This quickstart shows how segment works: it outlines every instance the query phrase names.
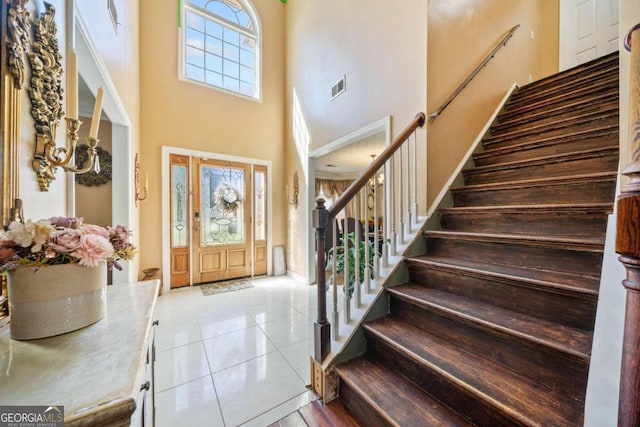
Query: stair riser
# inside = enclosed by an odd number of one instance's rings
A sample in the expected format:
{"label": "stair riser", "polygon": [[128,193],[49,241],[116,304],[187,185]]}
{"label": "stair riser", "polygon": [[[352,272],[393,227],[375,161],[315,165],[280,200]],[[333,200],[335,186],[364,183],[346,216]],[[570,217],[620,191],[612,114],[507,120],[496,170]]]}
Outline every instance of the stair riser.
{"label": "stair riser", "polygon": [[516,119],[504,124],[491,126],[491,135],[497,136],[507,133],[519,131],[533,127],[551,126],[558,122],[567,120],[589,114],[597,114],[608,111],[618,106],[618,98],[613,96],[605,103],[599,103],[595,105],[589,105],[580,107],[562,112],[555,112],[540,116],[532,116],[525,114],[519,115]]}
{"label": "stair riser", "polygon": [[600,238],[604,242],[608,212],[570,212],[566,211],[556,212],[548,211],[540,212],[523,210],[519,212],[497,213],[457,213],[448,211],[440,214],[441,230],[465,232],[534,235],[553,235],[557,237],[581,237],[585,236]]}
{"label": "stair riser", "polygon": [[554,204],[561,200],[563,204],[613,203],[612,196],[615,191],[615,181],[586,182],[580,182],[571,184],[528,187],[476,190],[470,191],[462,189],[458,190],[454,189],[452,191],[455,206],[466,206],[525,205]]}
{"label": "stair riser", "polygon": [[393,427],[393,425],[387,422],[383,417],[378,414],[375,407],[372,406],[355,391],[351,389],[347,383],[343,381],[340,381],[339,390],[339,395],[343,404],[353,416],[355,416],[363,425],[375,427]]}
{"label": "stair riser", "polygon": [[471,276],[455,270],[438,269],[416,262],[409,261],[408,265],[411,282],[473,299],[527,315],[532,316],[564,325],[589,331],[593,330],[597,300],[596,297],[580,296],[550,292],[540,288],[534,288],[494,279],[489,276],[483,277]]}
{"label": "stair riser", "polygon": [[540,386],[553,390],[560,396],[580,396],[582,400],[586,389],[588,366],[584,361],[576,359],[549,348],[545,348],[515,336],[502,332],[490,331],[482,326],[468,323],[461,319],[449,317],[436,311],[417,306],[392,296],[390,300],[391,314],[436,335],[441,339],[453,343],[467,351],[483,357],[512,371],[522,373]]}
{"label": "stair riser", "polygon": [[489,403],[477,398],[440,375],[435,371],[424,366],[418,364],[403,354],[388,346],[373,336],[367,336],[369,354],[386,364],[394,367],[396,371],[400,373],[426,392],[450,407],[455,408],[458,413],[473,420],[476,425],[483,426],[527,426],[527,424],[521,423],[517,419],[509,418],[507,414],[503,414]]}
{"label": "stair riser", "polygon": [[521,102],[508,102],[505,107],[505,110],[501,112],[497,118],[498,125],[502,125],[508,122],[517,120],[520,116],[534,114],[537,116],[552,115],[562,111],[563,109],[570,110],[575,107],[581,108],[584,105],[605,102],[611,97],[618,97],[618,78],[609,78],[605,81],[601,81],[585,90],[579,90],[572,92],[554,96],[541,96],[539,100],[533,100],[527,103]]}
{"label": "stair riser", "polygon": [[618,147],[619,135],[617,132],[613,134],[575,139],[551,141],[542,144],[520,149],[514,149],[514,151],[507,151],[495,153],[480,153],[474,157],[474,162],[476,166],[485,166],[517,161],[521,161],[533,158],[565,154],[579,151],[610,147]]}
{"label": "stair riser", "polygon": [[506,242],[495,242],[456,240],[449,238],[441,238],[427,237],[427,253],[431,255],[465,259],[474,261],[564,272],[578,275],[599,276],[602,263],[602,253],[563,249],[562,247],[543,247],[531,245]]}
{"label": "stair riser", "polygon": [[559,162],[542,162],[529,165],[522,165],[512,168],[480,172],[476,169],[470,169],[463,172],[466,185],[482,184],[515,181],[530,179],[558,177],[574,175],[578,175],[587,170],[593,173],[610,172],[616,170],[619,160],[617,152],[605,154],[599,157],[594,157],[580,158],[573,160],[569,159]]}
{"label": "stair riser", "polygon": [[511,135],[491,136],[484,138],[482,144],[487,149],[494,149],[508,147],[519,144],[536,141],[543,138],[561,137],[569,135],[576,132],[585,132],[595,128],[600,128],[606,126],[614,127],[619,125],[619,117],[616,113],[593,118],[589,118],[571,123],[564,123],[554,126],[543,127],[530,132],[522,131]]}

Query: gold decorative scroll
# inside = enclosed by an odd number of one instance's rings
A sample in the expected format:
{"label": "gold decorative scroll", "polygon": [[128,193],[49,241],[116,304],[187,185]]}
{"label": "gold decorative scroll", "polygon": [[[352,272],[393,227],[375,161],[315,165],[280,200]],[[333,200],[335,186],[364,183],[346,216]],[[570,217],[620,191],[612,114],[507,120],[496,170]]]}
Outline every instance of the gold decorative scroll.
{"label": "gold decorative scroll", "polygon": [[62,100],[62,58],[59,51],[55,18],[55,7],[44,1],[45,10],[36,22],[35,39],[32,47],[32,51],[29,55],[32,75],[30,80],[31,84],[29,92],[32,105],[32,115],[35,121],[36,133],[36,145],[32,165],[37,174],[38,181],[41,191],[48,191],[50,182],[55,179],[55,168],[48,160],[45,154],[45,144],[50,140],[55,140],[57,127],[64,114]]}

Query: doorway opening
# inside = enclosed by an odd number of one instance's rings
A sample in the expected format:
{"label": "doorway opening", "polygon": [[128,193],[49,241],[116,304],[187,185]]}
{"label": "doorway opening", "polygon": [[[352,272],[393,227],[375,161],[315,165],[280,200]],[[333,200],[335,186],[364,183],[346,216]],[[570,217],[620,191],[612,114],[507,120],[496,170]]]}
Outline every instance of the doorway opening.
{"label": "doorway opening", "polygon": [[[377,155],[391,143],[391,116],[387,116],[362,128],[321,147],[308,154],[308,166],[309,176],[307,194],[311,195],[308,199],[310,213],[315,207],[315,200],[318,195],[330,196],[328,200],[333,200],[340,195],[332,191],[332,195],[328,195],[324,183],[331,185],[330,181],[343,181],[342,186],[348,181],[357,178],[360,174],[372,161],[372,155]],[[307,283],[315,283],[316,272],[315,267],[315,244],[314,229],[309,227],[308,239],[307,276]],[[334,188],[343,188],[337,182]]]}

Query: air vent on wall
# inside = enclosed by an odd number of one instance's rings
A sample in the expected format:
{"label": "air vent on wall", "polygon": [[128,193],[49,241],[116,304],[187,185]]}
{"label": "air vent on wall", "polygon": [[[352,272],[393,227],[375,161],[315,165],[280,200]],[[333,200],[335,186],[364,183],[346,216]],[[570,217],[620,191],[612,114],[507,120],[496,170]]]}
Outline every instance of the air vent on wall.
{"label": "air vent on wall", "polygon": [[346,90],[346,76],[343,76],[340,80],[333,85],[331,89],[331,100],[333,100],[341,94]]}

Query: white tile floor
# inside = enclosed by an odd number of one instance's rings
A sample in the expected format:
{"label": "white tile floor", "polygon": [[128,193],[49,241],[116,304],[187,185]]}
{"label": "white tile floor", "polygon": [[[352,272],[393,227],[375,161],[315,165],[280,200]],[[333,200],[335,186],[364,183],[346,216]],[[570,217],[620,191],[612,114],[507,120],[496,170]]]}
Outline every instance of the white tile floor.
{"label": "white tile floor", "polygon": [[161,296],[158,301],[156,316],[160,322],[156,334],[156,422],[158,426],[222,426],[226,427],[243,426],[264,427],[284,417],[315,398],[304,386],[309,383],[309,358],[313,348],[313,323],[315,316],[315,287],[304,285],[284,276],[251,280],[255,287],[216,295],[203,296],[199,287],[179,289]]}

